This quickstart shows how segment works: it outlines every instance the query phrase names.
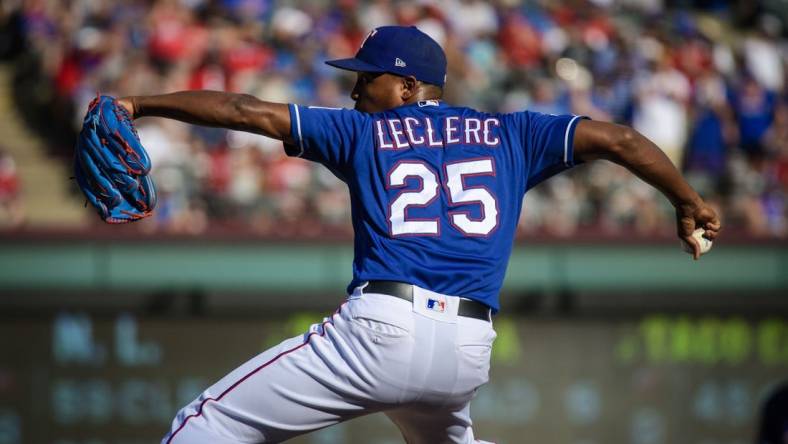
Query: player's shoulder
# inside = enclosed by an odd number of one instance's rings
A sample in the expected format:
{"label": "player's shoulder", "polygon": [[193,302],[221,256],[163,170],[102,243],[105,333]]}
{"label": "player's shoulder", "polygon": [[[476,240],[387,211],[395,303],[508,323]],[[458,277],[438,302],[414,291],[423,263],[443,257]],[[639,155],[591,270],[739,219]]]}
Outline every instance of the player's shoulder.
{"label": "player's shoulder", "polygon": [[449,105],[447,108],[447,112],[468,117],[475,117],[483,119],[491,118],[496,119],[502,122],[508,122],[513,123],[521,121],[526,121],[540,115],[540,113],[527,110],[501,111],[494,112],[472,108],[473,107]]}
{"label": "player's shoulder", "polygon": [[524,109],[499,114],[500,118],[512,125],[520,126],[524,128],[529,128],[533,126],[538,126],[573,118],[576,115],[569,113],[556,113],[544,112],[537,110]]}
{"label": "player's shoulder", "polygon": [[293,103],[291,105],[300,109],[301,110],[308,110],[312,112],[316,112],[332,114],[341,114],[353,117],[363,118],[369,114],[352,109],[343,107],[333,107],[316,105],[298,104]]}
{"label": "player's shoulder", "polygon": [[362,127],[372,119],[369,114],[353,109],[338,107],[333,107],[314,105],[291,104],[297,119],[302,115],[311,117],[317,119],[316,121],[325,123],[332,122],[341,126]]}

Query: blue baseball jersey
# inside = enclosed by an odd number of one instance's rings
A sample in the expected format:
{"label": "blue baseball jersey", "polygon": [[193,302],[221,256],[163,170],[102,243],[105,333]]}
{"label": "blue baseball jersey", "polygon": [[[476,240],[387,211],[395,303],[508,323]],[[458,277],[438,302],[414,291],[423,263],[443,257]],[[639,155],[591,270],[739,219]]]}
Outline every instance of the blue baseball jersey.
{"label": "blue baseball jersey", "polygon": [[571,115],[555,116],[526,111],[507,114],[492,114],[446,104],[442,101],[428,100],[373,114],[352,110],[290,105],[291,131],[296,146],[287,147],[288,154],[321,163],[348,185],[351,199],[352,222],[355,233],[353,275],[348,291],[368,280],[390,280],[414,284],[435,292],[478,300],[498,312],[498,296],[504,277],[525,192],[547,178],[574,165],[572,145],[574,130],[580,117]]}

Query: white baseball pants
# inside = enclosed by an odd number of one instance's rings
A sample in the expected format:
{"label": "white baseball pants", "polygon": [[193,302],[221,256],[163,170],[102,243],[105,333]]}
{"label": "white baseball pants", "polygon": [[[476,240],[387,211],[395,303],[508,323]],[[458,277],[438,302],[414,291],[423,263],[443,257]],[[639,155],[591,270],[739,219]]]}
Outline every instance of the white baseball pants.
{"label": "white baseball pants", "polygon": [[[399,428],[408,444],[468,443],[481,442],[474,439],[469,412],[469,404],[478,387],[487,382],[492,344],[496,336],[491,322],[456,315],[460,298],[441,295],[414,286],[414,302],[378,294],[362,294],[360,286],[333,315],[312,326],[306,334],[291,338],[251,359],[209,388],[177,414],[170,431],[162,440],[163,444],[228,443],[275,443],[369,413],[384,412]],[[427,308],[427,298],[445,300],[444,312],[440,312]]]}

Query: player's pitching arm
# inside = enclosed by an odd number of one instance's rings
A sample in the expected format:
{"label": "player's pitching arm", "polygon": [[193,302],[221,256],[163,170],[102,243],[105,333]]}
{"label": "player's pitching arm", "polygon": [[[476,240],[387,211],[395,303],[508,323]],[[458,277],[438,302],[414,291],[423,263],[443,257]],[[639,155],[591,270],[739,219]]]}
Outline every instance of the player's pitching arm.
{"label": "player's pitching arm", "polygon": [[290,145],[293,141],[290,132],[290,117],[288,105],[284,104],[262,101],[251,95],[211,91],[183,91],[162,95],[122,97],[118,102],[126,108],[134,118],[150,116],[164,117],[202,126],[219,127],[255,133],[281,140]]}
{"label": "player's pitching arm", "polygon": [[700,257],[700,244],[691,236],[697,228],[705,229],[704,237],[714,241],[721,228],[721,223],[715,212],[686,181],[666,155],[652,142],[633,129],[625,126],[604,122],[582,120],[576,127],[573,147],[575,160],[588,161],[598,159],[606,159],[626,167],[636,175],[662,192],[675,207],[676,213],[678,236],[694,248],[694,260]]}

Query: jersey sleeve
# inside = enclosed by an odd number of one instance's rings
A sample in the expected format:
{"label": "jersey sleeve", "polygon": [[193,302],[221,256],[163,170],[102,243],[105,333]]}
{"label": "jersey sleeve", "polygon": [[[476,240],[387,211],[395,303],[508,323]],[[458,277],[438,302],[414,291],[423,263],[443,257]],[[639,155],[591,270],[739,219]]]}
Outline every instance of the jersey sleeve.
{"label": "jersey sleeve", "polygon": [[321,163],[333,171],[342,179],[346,176],[354,151],[354,146],[364,128],[366,118],[362,113],[352,110],[335,108],[313,107],[291,104],[289,108],[291,120],[291,135],[296,144],[290,146],[286,145],[285,150],[288,155],[302,158]]}
{"label": "jersey sleeve", "polygon": [[523,136],[523,144],[526,176],[526,189],[529,189],[550,177],[575,165],[573,150],[574,131],[578,122],[588,117],[572,115],[549,115],[536,112],[525,111],[520,113],[520,123]]}

